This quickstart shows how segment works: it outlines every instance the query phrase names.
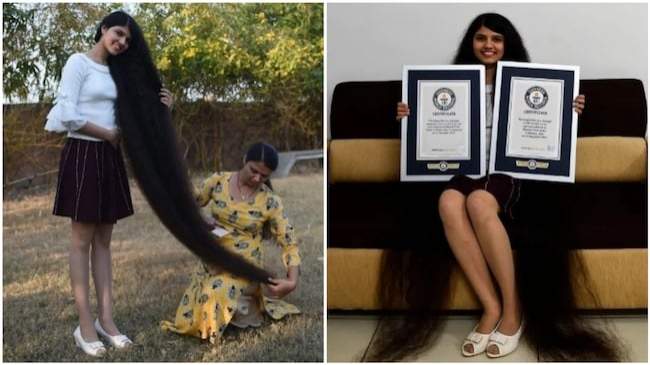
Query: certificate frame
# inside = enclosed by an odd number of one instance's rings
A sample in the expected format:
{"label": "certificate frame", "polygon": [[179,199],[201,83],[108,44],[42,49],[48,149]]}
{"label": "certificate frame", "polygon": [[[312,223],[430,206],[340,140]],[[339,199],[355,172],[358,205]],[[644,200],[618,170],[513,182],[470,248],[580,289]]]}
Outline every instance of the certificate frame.
{"label": "certificate frame", "polygon": [[[579,93],[580,67],[572,65],[560,65],[502,61],[497,63],[489,174],[501,173],[522,179],[574,183],[577,133],[577,114],[573,108],[573,101]],[[518,146],[527,144],[520,139],[522,121],[530,121],[530,128],[536,128],[536,124],[542,126],[542,132],[534,131],[531,135],[540,134],[539,140],[548,143],[545,151],[534,146],[534,142],[529,142],[530,152],[522,152]],[[525,94],[521,93],[522,86],[542,84],[543,101],[536,105],[527,101],[531,91],[537,92],[536,86],[528,88]],[[525,110],[523,113],[531,113],[529,118],[522,118],[519,114],[511,112]],[[539,117],[534,113],[547,113]]]}
{"label": "certificate frame", "polygon": [[[454,176],[460,174],[476,178],[484,176],[487,172],[485,141],[485,67],[481,65],[403,65],[402,92],[403,102],[409,105],[410,113],[408,117],[402,118],[401,132],[400,181],[448,181]],[[461,90],[467,89],[465,104],[461,102],[464,98],[459,95],[460,103],[455,107],[462,108],[459,113],[465,116],[469,122],[465,127],[467,131],[461,139],[466,142],[467,149],[457,155],[441,153],[436,159],[435,153],[429,154],[422,152],[420,139],[424,122],[419,119],[423,112],[428,107],[420,99],[423,93],[424,87],[431,87],[445,84],[460,86]]]}

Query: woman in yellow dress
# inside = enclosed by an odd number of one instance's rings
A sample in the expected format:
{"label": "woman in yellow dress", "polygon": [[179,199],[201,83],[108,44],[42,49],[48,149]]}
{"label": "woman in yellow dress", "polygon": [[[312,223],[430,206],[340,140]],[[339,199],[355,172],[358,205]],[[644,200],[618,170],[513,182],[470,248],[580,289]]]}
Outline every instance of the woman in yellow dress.
{"label": "woman in yellow dress", "polygon": [[269,278],[269,284],[258,284],[230,274],[217,267],[203,263],[197,272],[192,275],[191,282],[181,299],[174,322],[162,321],[161,329],[208,339],[212,344],[216,342],[229,324],[244,328],[249,326],[260,327],[264,311],[274,319],[279,319],[288,314],[300,313],[296,307],[280,300],[296,288],[299,272],[300,258],[293,231],[284,212],[281,198],[271,190],[269,176],[278,166],[278,153],[272,146],[264,143],[257,143],[248,150],[242,169],[236,172],[216,173],[204,181],[202,188],[196,192],[197,201],[201,207],[208,205],[212,217],[209,222],[222,245],[261,267],[263,254],[262,241],[266,226],[275,240],[282,248],[282,261],[287,271],[286,278]]}

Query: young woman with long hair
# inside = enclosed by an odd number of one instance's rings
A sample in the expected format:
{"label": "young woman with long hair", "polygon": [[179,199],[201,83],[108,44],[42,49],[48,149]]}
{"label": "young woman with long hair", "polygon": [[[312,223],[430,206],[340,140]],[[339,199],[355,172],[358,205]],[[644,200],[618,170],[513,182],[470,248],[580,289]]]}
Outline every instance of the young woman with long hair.
{"label": "young woman with long hair", "polygon": [[[45,130],[57,132],[67,132],[67,140],[62,152],[53,214],[71,218],[72,243],[69,258],[71,283],[80,322],[73,335],[78,346],[89,355],[99,356],[106,352],[97,332],[118,348],[126,347],[133,342],[119,331],[113,320],[112,306],[111,236],[115,222],[134,213],[120,145],[122,139],[137,181],[154,211],[176,238],[193,252],[211,262],[218,263],[226,270],[256,281],[267,282],[269,274],[215,243],[193,199],[185,163],[179,151],[169,109],[173,100],[171,93],[163,88],[142,32],[135,20],[125,12],[117,11],[105,17],[97,28],[94,46],[88,52],[71,55],[64,67],[56,104],[48,115]],[[89,278],[89,255],[98,299],[98,319],[93,321],[88,298]]]}
{"label": "young woman with long hair", "polygon": [[261,267],[263,255],[262,239],[267,231],[282,248],[282,261],[287,271],[285,278],[272,278],[268,284],[262,285],[224,272],[219,266],[204,262],[192,276],[191,282],[181,299],[176,314],[174,323],[166,321],[161,322],[162,329],[206,339],[215,344],[229,324],[242,328],[261,326],[264,312],[274,319],[280,319],[286,315],[299,313],[297,307],[279,300],[297,288],[300,258],[293,230],[286,216],[281,199],[272,189],[269,178],[278,165],[278,154],[270,144],[256,143],[247,152],[241,170],[234,172],[216,173],[204,181],[203,186],[195,194],[199,206],[209,206],[211,217],[207,218],[209,225],[216,228],[224,246],[253,264]]}
{"label": "young woman with long hair", "polygon": [[[547,303],[571,300],[571,289],[565,290],[570,284],[566,247],[553,249],[553,255],[528,255],[529,247],[549,251],[551,247],[544,245],[564,232],[538,229],[530,237],[531,242],[521,247],[516,266],[509,237],[499,214],[512,217],[512,210],[520,194],[521,182],[507,175],[493,174],[476,180],[460,175],[451,179],[439,198],[438,209],[446,240],[453,255],[483,307],[483,312],[479,321],[460,346],[463,356],[474,356],[486,352],[488,357],[502,357],[514,351],[525,328],[529,340],[542,354],[557,359],[576,359],[575,355],[583,351],[587,357],[594,355],[601,359],[613,359],[617,357],[614,341],[608,343],[601,333],[577,321],[572,306],[548,306],[560,310],[540,316],[539,300],[542,296],[525,289],[543,274],[520,269],[536,259],[548,259],[549,267],[559,266],[561,274],[552,277],[563,295],[542,299]],[[448,282],[452,263],[446,249],[436,246],[418,253],[398,251],[385,254],[382,269],[382,301],[390,306],[403,299],[409,307],[410,313],[402,320],[385,320],[380,324],[376,344],[370,353],[369,360],[396,360],[423,350],[436,335],[440,325],[439,315],[434,312],[441,309],[449,292]],[[483,64],[486,69],[486,147],[490,147],[494,85],[497,62],[501,60],[529,62],[529,58],[520,35],[509,20],[499,14],[487,13],[474,18],[460,45],[454,60],[454,64]],[[579,95],[573,103],[576,112],[581,115],[585,102],[585,95]],[[398,102],[397,120],[409,115],[408,105]],[[583,348],[567,349],[573,344]]]}

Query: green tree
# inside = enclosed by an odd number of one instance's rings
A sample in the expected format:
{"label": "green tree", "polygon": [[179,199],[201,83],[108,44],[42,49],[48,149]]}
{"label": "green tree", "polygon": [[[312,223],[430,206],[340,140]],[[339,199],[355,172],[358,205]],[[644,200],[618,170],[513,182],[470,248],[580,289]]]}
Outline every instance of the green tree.
{"label": "green tree", "polygon": [[[216,158],[216,169],[223,160],[225,143],[234,130],[245,134],[236,138],[263,138],[273,142],[281,149],[322,147],[323,31],[323,4],[223,4],[211,3],[173,4],[140,3],[128,5],[128,10],[141,26],[165,85],[173,91],[178,100],[174,112],[174,121],[187,151],[200,156],[202,167],[208,167],[206,160]],[[49,103],[55,95],[63,66],[71,53],[88,51],[94,44],[93,37],[98,23],[109,11],[125,7],[118,3],[3,3],[3,36],[4,96],[11,102],[37,99],[41,103]],[[251,131],[248,126],[256,124],[264,129]],[[5,143],[11,139],[5,132]]]}
{"label": "green tree", "polygon": [[4,94],[10,100],[18,99],[23,100],[29,97],[36,97],[40,100],[49,100],[54,96],[59,79],[61,70],[67,59],[72,53],[87,50],[92,46],[94,31],[100,19],[113,9],[120,8],[119,4],[57,3],[15,4],[3,4],[3,60]]}
{"label": "green tree", "polygon": [[268,127],[282,137],[285,149],[291,149],[292,133],[308,139],[313,147],[321,146],[323,67],[323,4],[178,4],[160,5],[144,4],[138,8],[138,18],[152,47],[152,53],[166,83],[186,99],[200,98],[214,101],[271,103],[274,107],[276,118]]}

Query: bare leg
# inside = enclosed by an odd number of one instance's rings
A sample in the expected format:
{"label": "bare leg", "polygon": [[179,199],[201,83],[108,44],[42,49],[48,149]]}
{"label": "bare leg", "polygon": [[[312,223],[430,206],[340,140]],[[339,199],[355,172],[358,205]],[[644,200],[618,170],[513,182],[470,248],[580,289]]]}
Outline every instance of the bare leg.
{"label": "bare leg", "polygon": [[[449,189],[444,191],[439,200],[439,210],[448,242],[452,251],[464,273],[478,297],[484,309],[484,312],[477,329],[478,333],[490,333],[496,325],[501,315],[501,307],[497,292],[493,284],[489,270],[466,211],[466,197],[461,193],[453,189]],[[466,351],[473,352],[473,347],[468,347]]]}
{"label": "bare leg", "polygon": [[114,323],[112,316],[112,282],[111,255],[110,246],[113,224],[98,224],[95,233],[92,249],[92,261],[93,275],[98,301],[98,316],[101,326],[108,334],[113,336],[120,334]]}
{"label": "bare leg", "polygon": [[76,308],[79,315],[80,328],[83,339],[88,342],[98,341],[98,337],[93,325],[93,318],[90,310],[89,299],[89,250],[92,241],[95,228],[94,224],[83,223],[71,221],[72,235],[72,241],[69,256],[69,263],[71,286],[75,300]]}
{"label": "bare leg", "polygon": [[[483,254],[487,261],[490,269],[494,275],[500,288],[503,302],[503,316],[498,330],[507,335],[512,335],[519,329],[521,318],[521,311],[516,286],[514,263],[509,237],[498,215],[499,205],[493,195],[486,191],[478,190],[469,195],[467,199],[467,208],[473,226],[478,238]],[[487,351],[494,353],[496,347]]]}

